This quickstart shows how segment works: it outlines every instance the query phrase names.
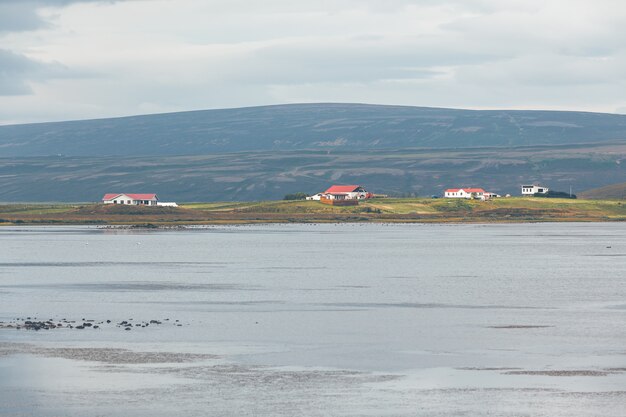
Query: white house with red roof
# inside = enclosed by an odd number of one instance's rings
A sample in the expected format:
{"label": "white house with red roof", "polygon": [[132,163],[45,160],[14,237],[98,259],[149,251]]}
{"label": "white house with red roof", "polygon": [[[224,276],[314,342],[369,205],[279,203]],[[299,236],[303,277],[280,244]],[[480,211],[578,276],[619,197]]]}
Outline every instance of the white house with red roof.
{"label": "white house with red roof", "polygon": [[159,205],[158,202],[158,198],[156,194],[130,194],[108,193],[110,194],[105,194],[102,200],[104,204],[113,204],[136,205],[140,205],[155,206]]}
{"label": "white house with red roof", "polygon": [[307,198],[307,199],[314,200],[328,199],[333,200],[360,200],[370,198],[374,195],[364,189],[364,187],[357,185],[333,185],[323,193],[319,193]]}
{"label": "white house with red roof", "polygon": [[454,188],[445,190],[444,195],[445,198],[456,198],[475,199],[479,199],[483,200],[487,198],[485,194],[490,194],[492,193],[487,193],[484,189],[480,188]]}

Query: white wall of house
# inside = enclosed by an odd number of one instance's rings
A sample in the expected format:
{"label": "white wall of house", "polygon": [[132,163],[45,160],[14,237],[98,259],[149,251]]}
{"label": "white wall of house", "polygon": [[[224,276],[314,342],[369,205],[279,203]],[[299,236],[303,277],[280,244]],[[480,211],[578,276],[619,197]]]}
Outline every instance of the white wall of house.
{"label": "white wall of house", "polygon": [[345,193],[319,193],[305,198],[308,200],[314,200],[318,201],[323,197],[329,199],[353,199],[362,200],[367,198],[367,192],[349,192]]}
{"label": "white wall of house", "polygon": [[325,193],[325,198],[333,200],[341,200],[350,199],[348,196],[350,193]]}
{"label": "white wall of house", "polygon": [[474,198],[478,199],[485,200],[485,195],[481,192],[476,192],[474,193],[468,192],[463,189],[458,189],[460,190],[452,191],[445,191],[444,193],[444,197],[447,198],[459,198],[470,199]]}
{"label": "white wall of house", "polygon": [[444,197],[449,198],[471,198],[471,195],[470,195],[463,190],[457,190],[459,191],[450,192],[446,191],[444,195]]}
{"label": "white wall of house", "polygon": [[135,201],[128,196],[122,194],[110,200],[104,200],[104,204],[134,204],[131,202]]}

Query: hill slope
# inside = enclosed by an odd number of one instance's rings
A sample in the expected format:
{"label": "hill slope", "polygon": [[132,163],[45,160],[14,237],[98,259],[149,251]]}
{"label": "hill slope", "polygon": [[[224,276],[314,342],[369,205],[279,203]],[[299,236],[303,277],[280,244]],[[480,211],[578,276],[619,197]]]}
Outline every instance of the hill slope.
{"label": "hill slope", "polygon": [[626,199],[626,182],[622,183],[614,184],[598,188],[585,191],[579,194],[581,198],[596,199]]}
{"label": "hill slope", "polygon": [[74,156],[163,156],[208,154],[246,151],[299,150],[348,150],[353,152],[373,149],[426,148],[462,148],[491,146],[506,147],[626,141],[626,116],[594,113],[538,111],[479,111],[413,107],[352,104],[301,104],[186,112],[94,120],[4,126],[0,126],[0,157],[13,157],[59,155]]}
{"label": "hill slope", "polygon": [[162,200],[191,201],[235,201],[279,199],[288,193],[299,192],[313,193],[325,190],[332,183],[361,184],[373,192],[401,196],[421,196],[440,195],[445,188],[457,186],[479,186],[501,194],[520,195],[520,183],[540,182],[555,190],[568,191],[571,184],[575,193],[626,179],[626,147],[625,143],[621,145],[568,145],[512,148],[428,149],[378,150],[361,151],[357,153],[345,151],[326,152],[322,151],[243,152],[237,153],[171,157],[52,157],[0,158],[0,201],[98,201],[105,192],[156,192]]}

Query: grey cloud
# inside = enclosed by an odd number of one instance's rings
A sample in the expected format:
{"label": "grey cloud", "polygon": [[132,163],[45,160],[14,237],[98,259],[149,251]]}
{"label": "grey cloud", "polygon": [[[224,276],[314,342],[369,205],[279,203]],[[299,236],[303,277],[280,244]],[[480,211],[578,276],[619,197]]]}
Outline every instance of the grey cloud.
{"label": "grey cloud", "polygon": [[0,2],[0,33],[8,32],[34,30],[45,26],[47,24],[36,14],[36,7],[31,3],[27,1],[23,2],[8,1]]}
{"label": "grey cloud", "polygon": [[264,47],[257,50],[245,57],[235,65],[229,64],[229,70],[224,72],[224,78],[236,81],[276,84],[351,82],[364,83],[382,80],[390,80],[427,79],[442,75],[441,67],[472,64],[481,64],[509,58],[506,53],[499,55],[477,45],[474,47],[451,40],[445,41],[423,38],[375,42],[357,41],[337,41],[331,44],[324,42],[318,43],[302,42]]}
{"label": "grey cloud", "polygon": [[0,34],[8,32],[15,32],[35,30],[48,27],[49,23],[42,19],[37,12],[41,7],[62,7],[74,3],[93,3],[97,2],[108,3],[112,3],[124,0],[0,0]]}
{"label": "grey cloud", "polygon": [[68,69],[57,63],[45,63],[34,60],[22,55],[6,50],[0,49],[0,96],[31,94],[30,82],[44,81],[50,79],[70,76]]}
{"label": "grey cloud", "polygon": [[318,12],[331,13],[349,10],[367,10],[377,13],[394,13],[409,7],[429,7],[452,6],[459,10],[464,10],[480,12],[492,12],[502,7],[497,0],[448,0],[444,2],[440,0],[332,0],[310,1],[276,0],[251,1],[247,0],[206,0],[210,5],[221,12],[242,14],[275,12],[275,11],[291,13],[312,12]]}
{"label": "grey cloud", "polygon": [[[626,12],[617,10],[613,13],[584,17],[577,15],[566,25],[554,20],[554,16],[547,13],[542,14],[538,3],[528,1],[528,10],[521,10],[515,13],[506,8],[489,13],[478,14],[453,20],[440,26],[442,30],[454,33],[478,42],[485,42],[495,47],[507,47],[516,55],[544,53],[555,55],[598,57],[613,55],[624,48],[623,38],[626,34],[624,23]],[[597,5],[599,9],[604,5]]]}
{"label": "grey cloud", "polygon": [[[77,72],[72,73],[64,66],[58,63],[45,63],[31,59],[24,55],[0,48],[0,96],[19,95],[26,95],[32,93],[31,82],[40,82],[56,78],[63,78],[71,76],[79,77],[82,75]],[[49,23],[42,19],[37,12],[41,7],[62,7],[73,3],[102,2],[114,3],[114,0],[0,0],[0,36],[4,33],[36,30],[49,27]]]}

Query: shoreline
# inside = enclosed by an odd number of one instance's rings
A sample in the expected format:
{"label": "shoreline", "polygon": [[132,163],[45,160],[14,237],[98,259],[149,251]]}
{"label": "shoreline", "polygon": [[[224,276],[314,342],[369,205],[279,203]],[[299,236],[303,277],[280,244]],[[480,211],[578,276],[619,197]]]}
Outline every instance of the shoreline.
{"label": "shoreline", "polygon": [[186,222],[144,223],[122,222],[77,222],[39,221],[12,223],[8,222],[0,223],[0,228],[19,227],[80,226],[91,226],[103,230],[188,230],[199,229],[203,227],[220,226],[276,225],[297,224],[305,225],[328,224],[380,224],[384,225],[407,224],[466,225],[513,224],[573,223],[624,223],[626,219],[581,219],[559,218],[529,219],[493,219],[489,220],[469,218],[464,220],[452,219],[425,219],[421,220],[407,219],[397,219],[335,220],[312,219],[295,221],[290,219],[274,220],[240,220],[224,221]]}
{"label": "shoreline", "polygon": [[152,229],[212,225],[347,223],[489,224],[494,223],[597,222],[626,222],[626,203],[619,200],[593,200],[545,199],[513,197],[496,199],[484,202],[472,200],[415,198],[407,199],[374,199],[361,202],[358,206],[340,207],[329,206],[313,201],[283,201],[194,203],[182,204],[178,208],[109,205],[97,204],[43,203],[0,204],[0,226],[72,225]]}

